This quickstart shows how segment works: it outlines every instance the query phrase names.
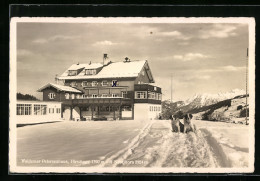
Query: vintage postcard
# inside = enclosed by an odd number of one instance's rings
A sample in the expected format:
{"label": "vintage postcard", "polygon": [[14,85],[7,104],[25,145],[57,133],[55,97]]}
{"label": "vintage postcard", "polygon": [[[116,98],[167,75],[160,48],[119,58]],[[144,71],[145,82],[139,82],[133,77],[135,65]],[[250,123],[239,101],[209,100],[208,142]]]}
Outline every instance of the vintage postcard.
{"label": "vintage postcard", "polygon": [[255,22],[254,18],[93,18],[27,18],[12,18],[10,22],[10,118],[9,173],[250,173],[254,172],[255,136]]}

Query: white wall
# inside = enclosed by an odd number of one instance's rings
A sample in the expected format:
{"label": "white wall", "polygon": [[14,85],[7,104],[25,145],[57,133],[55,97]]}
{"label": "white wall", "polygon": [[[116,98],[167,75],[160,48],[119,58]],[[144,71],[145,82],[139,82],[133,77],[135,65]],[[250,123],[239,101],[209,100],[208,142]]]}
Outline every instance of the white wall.
{"label": "white wall", "polygon": [[[161,112],[161,105],[155,104],[139,103],[138,103],[134,105],[134,119],[137,120],[151,120],[158,119],[159,115]],[[150,108],[153,107],[152,109]]]}
{"label": "white wall", "polygon": [[[57,102],[37,101],[23,101],[19,100],[18,99],[17,104],[30,104],[31,106],[31,114],[29,115],[16,115],[16,123],[19,124],[29,124],[45,122],[57,121],[61,121],[61,102]],[[45,115],[35,115],[34,112],[34,105],[45,105],[47,106],[46,113]],[[54,108],[54,113],[49,113],[49,108]],[[58,113],[56,112],[56,108],[60,108],[60,112]]]}
{"label": "white wall", "polygon": [[65,107],[63,114],[63,118],[66,120],[70,120],[70,107],[66,106]]}

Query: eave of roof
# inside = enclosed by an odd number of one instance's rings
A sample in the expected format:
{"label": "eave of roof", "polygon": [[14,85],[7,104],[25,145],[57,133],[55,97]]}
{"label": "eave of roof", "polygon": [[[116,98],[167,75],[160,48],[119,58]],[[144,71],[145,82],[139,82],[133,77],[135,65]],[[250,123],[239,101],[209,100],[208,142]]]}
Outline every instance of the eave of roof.
{"label": "eave of roof", "polygon": [[73,76],[69,76],[65,73],[68,71],[66,71],[57,79],[66,80],[77,80],[82,79],[80,80],[87,79],[93,79],[112,78],[134,78],[138,77],[139,74],[142,69],[147,62],[148,61],[134,61],[130,62],[114,62],[107,65],[103,67],[101,71],[98,74],[94,75],[86,75],[83,73],[82,72],[77,75]]}
{"label": "eave of roof", "polygon": [[82,93],[81,91],[71,87],[67,86],[60,85],[51,83],[49,83],[47,84],[36,91],[41,92],[45,89],[49,87],[52,87],[60,91],[69,92],[78,93]]}

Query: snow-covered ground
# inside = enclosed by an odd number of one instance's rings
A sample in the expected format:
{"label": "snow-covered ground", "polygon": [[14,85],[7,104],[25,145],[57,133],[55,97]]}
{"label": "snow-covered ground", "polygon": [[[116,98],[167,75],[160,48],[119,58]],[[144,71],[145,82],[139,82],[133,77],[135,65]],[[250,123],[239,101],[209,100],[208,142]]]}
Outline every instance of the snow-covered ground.
{"label": "snow-covered ground", "polygon": [[[170,120],[159,120],[143,122],[130,120],[128,121],[110,121],[88,122],[60,122],[49,124],[36,125],[23,127],[18,128],[17,149],[17,161],[18,165],[31,166],[78,166],[86,167],[91,166],[116,167],[196,167],[200,168],[211,167],[248,167],[248,142],[249,127],[245,125],[220,122],[214,122],[193,120],[199,130],[195,133],[189,133],[187,134],[171,132]],[[50,160],[51,163],[47,163],[41,160]],[[40,163],[36,163],[38,159]]]}

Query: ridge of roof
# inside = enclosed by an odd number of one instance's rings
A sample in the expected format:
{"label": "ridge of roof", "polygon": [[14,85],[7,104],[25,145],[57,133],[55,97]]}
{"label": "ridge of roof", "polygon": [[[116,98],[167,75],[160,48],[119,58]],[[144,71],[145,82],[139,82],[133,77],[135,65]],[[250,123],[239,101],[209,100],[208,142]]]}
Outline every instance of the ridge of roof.
{"label": "ridge of roof", "polygon": [[51,83],[49,83],[45,85],[37,90],[39,92],[40,92],[44,89],[50,86],[51,86],[59,90],[67,92],[82,93],[81,91],[76,89],[72,87],[62,85]]}
{"label": "ridge of roof", "polygon": [[126,78],[137,77],[145,64],[148,61],[146,60],[135,60],[133,61],[125,62],[120,61],[116,62],[112,62],[104,66],[102,64],[98,63],[99,64],[103,66],[103,67],[99,73],[94,75],[85,75],[84,71],[81,71],[78,75],[72,76],[68,76],[68,69],[60,76],[57,78],[62,79],[90,79],[109,78]]}

